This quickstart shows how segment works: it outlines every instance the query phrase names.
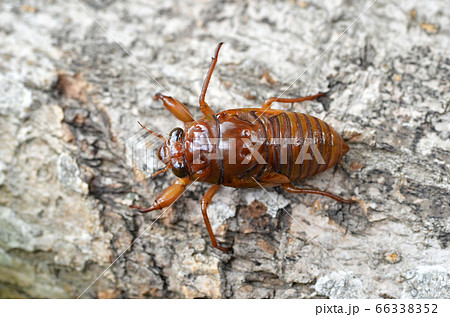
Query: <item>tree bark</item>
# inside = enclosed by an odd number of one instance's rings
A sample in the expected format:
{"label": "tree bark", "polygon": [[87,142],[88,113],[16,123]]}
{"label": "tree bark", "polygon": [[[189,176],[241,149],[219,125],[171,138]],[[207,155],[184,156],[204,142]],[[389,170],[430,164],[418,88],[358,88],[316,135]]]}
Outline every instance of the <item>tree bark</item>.
{"label": "tree bark", "polygon": [[[358,19],[372,1],[254,2],[154,1],[150,2],[83,1],[79,7],[74,1],[38,2],[34,7],[7,0],[0,2],[0,34],[3,39],[0,55],[0,297],[171,298],[450,298],[449,226],[450,206],[450,113],[449,8],[446,1],[376,2]],[[234,247],[229,254],[213,249],[201,216],[200,201],[208,185],[195,182],[165,213],[153,212],[143,215],[130,208],[129,204],[150,205],[158,194],[176,179],[170,172],[149,180],[148,175],[154,168],[132,159],[137,146],[152,153],[156,146],[148,148],[149,135],[143,134],[136,121],[164,134],[182,124],[151,97],[159,91],[183,102],[197,119],[201,116],[197,99],[215,47],[220,40],[225,42],[205,99],[214,111],[244,107],[258,107],[271,96],[298,97],[327,91],[328,98],[296,104],[275,104],[275,108],[307,113],[329,122],[347,141],[351,149],[336,167],[301,184],[358,200],[350,207],[321,196],[292,194],[279,189],[220,189],[208,210],[214,231],[222,244]]]}

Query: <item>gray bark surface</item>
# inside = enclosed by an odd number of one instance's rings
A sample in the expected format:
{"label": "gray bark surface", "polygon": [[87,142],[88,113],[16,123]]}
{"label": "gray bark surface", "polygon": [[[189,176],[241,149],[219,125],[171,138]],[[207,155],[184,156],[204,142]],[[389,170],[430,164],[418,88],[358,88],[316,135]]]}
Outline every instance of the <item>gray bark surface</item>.
{"label": "gray bark surface", "polygon": [[[450,298],[450,181],[450,82],[449,7],[447,1],[377,1],[353,24],[372,1],[244,1],[234,2],[204,1],[79,1],[89,15],[74,1],[23,1],[0,0],[0,297],[50,297],[133,298]],[[289,194],[280,189],[258,190],[222,188],[210,204],[209,215],[219,241],[234,248],[230,254],[213,249],[200,212],[200,199],[209,186],[195,182],[166,213],[154,212],[143,215],[127,207],[131,204],[148,205],[176,178],[170,172],[150,180],[140,166],[131,167],[127,159],[127,147],[139,131],[137,121],[165,134],[180,124],[152,95],[166,88],[168,94],[186,104],[195,117],[202,117],[197,103],[201,85],[215,47],[219,41],[225,41],[206,99],[214,111],[243,107],[257,107],[268,97],[276,96],[295,97],[329,91],[329,98],[298,104],[275,104],[275,108],[307,113],[329,122],[348,142],[351,150],[335,168],[299,184],[358,199],[350,208],[323,196]],[[132,54],[128,55],[104,30]]]}

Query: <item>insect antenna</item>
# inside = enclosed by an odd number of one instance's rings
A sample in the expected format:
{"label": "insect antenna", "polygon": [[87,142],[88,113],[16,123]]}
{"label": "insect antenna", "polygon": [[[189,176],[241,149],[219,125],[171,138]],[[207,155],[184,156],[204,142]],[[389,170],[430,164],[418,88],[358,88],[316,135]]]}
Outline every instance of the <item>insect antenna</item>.
{"label": "insect antenna", "polygon": [[[160,134],[153,131],[144,126],[138,121],[138,124],[147,131],[153,135],[154,135],[159,138],[163,140],[165,144],[167,142],[165,138]],[[150,176],[152,178],[160,174],[165,173],[170,167],[168,163],[165,168],[154,173]]]}
{"label": "insect antenna", "polygon": [[165,168],[154,173],[150,176],[152,178],[158,175],[166,172],[169,168],[169,164],[167,164]]}
{"label": "insect antenna", "polygon": [[139,125],[150,133],[161,139],[166,143],[166,139],[160,134],[153,131],[144,126],[138,121],[138,123]]}

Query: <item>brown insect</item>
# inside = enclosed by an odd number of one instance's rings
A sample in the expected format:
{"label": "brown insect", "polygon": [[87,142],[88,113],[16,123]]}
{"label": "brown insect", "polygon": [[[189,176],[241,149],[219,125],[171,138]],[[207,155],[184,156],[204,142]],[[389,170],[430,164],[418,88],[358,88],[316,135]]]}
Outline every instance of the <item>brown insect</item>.
{"label": "brown insect", "polygon": [[226,110],[216,114],[205,101],[205,95],[223,43],[218,44],[199,97],[200,108],[205,117],[196,121],[184,104],[170,97],[156,93],[154,100],[160,99],[168,110],[177,118],[184,122],[184,129],[178,128],[172,130],[168,139],[142,126],[149,132],[164,140],[165,144],[159,148],[158,157],[166,165],[165,169],[156,173],[151,177],[171,169],[178,179],[157,198],[153,205],[147,208],[134,207],[143,213],[168,207],[180,197],[187,185],[197,180],[212,184],[201,201],[201,211],[214,248],[224,251],[230,251],[229,247],[222,247],[218,245],[210,224],[207,213],[207,208],[212,198],[222,185],[237,188],[267,187],[280,186],[289,192],[318,194],[330,197],[340,202],[350,204],[354,202],[327,192],[313,189],[293,187],[292,183],[318,174],[335,165],[349,149],[342,137],[329,125],[321,120],[312,116],[300,113],[270,109],[273,102],[292,103],[315,99],[325,95],[320,93],[312,96],[296,98],[270,98],[264,102],[261,108],[249,108]]}

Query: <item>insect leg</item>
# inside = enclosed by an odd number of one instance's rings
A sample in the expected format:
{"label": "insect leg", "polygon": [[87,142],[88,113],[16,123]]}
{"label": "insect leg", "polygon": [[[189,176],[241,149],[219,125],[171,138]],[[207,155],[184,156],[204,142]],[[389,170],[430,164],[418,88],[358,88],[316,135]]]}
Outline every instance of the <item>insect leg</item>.
{"label": "insect leg", "polygon": [[281,187],[287,191],[294,193],[304,193],[317,194],[329,197],[335,199],[335,200],[343,203],[350,204],[354,203],[354,201],[353,200],[345,199],[341,197],[324,191],[312,189],[302,188],[297,188],[295,187],[291,184],[282,184]]}
{"label": "insect leg", "polygon": [[213,247],[225,252],[230,251],[231,248],[227,247],[222,247],[218,245],[214,234],[212,230],[210,222],[207,213],[207,208],[211,200],[215,193],[219,190],[221,186],[219,185],[212,185],[208,190],[204,196],[201,202],[201,208],[205,224],[209,234],[212,244]]}
{"label": "insect leg", "polygon": [[166,189],[164,191],[155,201],[152,206],[146,208],[142,208],[137,206],[131,205],[130,208],[140,209],[137,211],[144,213],[156,210],[162,209],[169,206],[175,202],[182,194],[187,186],[193,182],[187,177],[185,178],[180,178],[175,181],[175,183],[170,186]]}
{"label": "insect leg", "polygon": [[297,102],[301,102],[309,100],[312,100],[322,96],[325,96],[325,94],[320,93],[312,96],[301,97],[297,98],[284,98],[272,97],[264,101],[262,107],[263,110],[269,110],[273,102],[292,103]]}
{"label": "insect leg", "polygon": [[177,118],[185,123],[190,122],[195,120],[192,115],[189,111],[186,106],[174,98],[157,93],[154,97],[154,101],[159,99],[163,101],[163,103],[167,110],[168,110]]}
{"label": "insect leg", "polygon": [[212,59],[209,70],[203,83],[203,85],[201,93],[199,99],[200,108],[204,115],[206,116],[210,116],[214,114],[214,112],[213,111],[205,101],[205,98],[209,83],[216,64],[218,59],[218,57],[219,51],[224,42],[220,42],[217,47],[215,53],[214,57]]}

